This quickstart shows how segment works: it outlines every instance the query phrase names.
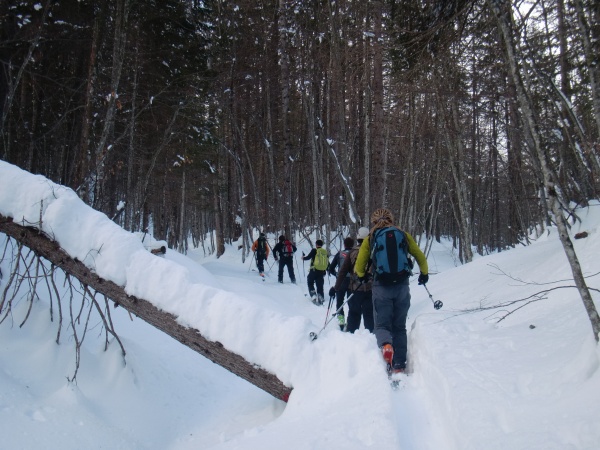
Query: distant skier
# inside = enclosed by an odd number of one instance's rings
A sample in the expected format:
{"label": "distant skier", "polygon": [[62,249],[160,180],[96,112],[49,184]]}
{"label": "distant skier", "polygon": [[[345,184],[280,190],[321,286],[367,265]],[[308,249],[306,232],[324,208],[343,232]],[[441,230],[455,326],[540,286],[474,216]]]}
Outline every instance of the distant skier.
{"label": "distant skier", "polygon": [[287,266],[289,278],[294,285],[296,282],[293,265],[293,255],[297,250],[296,246],[283,235],[281,235],[278,242],[273,249],[273,256],[275,261],[279,261],[278,280],[279,283],[283,283],[283,275],[284,267]]}
{"label": "distant skier", "polygon": [[261,232],[258,239],[254,241],[252,247],[252,251],[254,252],[257,268],[261,277],[264,277],[264,261],[268,259],[269,254],[270,250],[265,234]]}
{"label": "distant skier", "polygon": [[[302,261],[311,260],[311,264],[307,278],[307,283],[310,296],[313,303],[317,305],[322,305],[324,302],[324,277],[329,264],[327,250],[323,248],[323,241],[319,239],[315,241],[315,246],[308,255],[302,254]],[[315,283],[316,285],[316,293],[315,290]]]}

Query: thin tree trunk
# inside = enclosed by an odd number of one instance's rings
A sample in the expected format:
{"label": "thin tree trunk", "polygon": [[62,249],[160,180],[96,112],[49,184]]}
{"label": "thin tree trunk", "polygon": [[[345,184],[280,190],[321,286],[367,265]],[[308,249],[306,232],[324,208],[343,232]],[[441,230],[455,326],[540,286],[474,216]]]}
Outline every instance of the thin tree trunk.
{"label": "thin tree trunk", "polygon": [[111,79],[110,88],[111,90],[108,96],[105,116],[103,120],[103,129],[96,147],[95,162],[95,175],[93,181],[93,189],[90,189],[94,195],[91,203],[96,206],[102,199],[102,195],[104,184],[104,168],[106,159],[108,155],[108,150],[107,141],[114,128],[114,122],[116,111],[116,106],[121,78],[122,68],[124,63],[127,38],[127,29],[129,9],[129,0],[117,0],[116,5],[116,13],[114,29],[112,63]]}
{"label": "thin tree trunk", "polygon": [[186,207],[186,165],[185,160],[182,165],[182,177],[180,189],[181,194],[179,207],[180,211],[179,223],[178,238],[178,249],[180,253],[187,254],[187,235],[186,230],[187,230],[185,222],[186,221],[186,217],[185,213],[187,208]]}
{"label": "thin tree trunk", "polygon": [[[139,191],[134,189],[135,153],[136,121],[138,88],[138,63],[139,51],[136,38],[136,44],[134,50],[134,61],[135,61],[133,73],[133,89],[131,95],[129,138],[127,153],[127,174],[126,187],[127,203],[125,219],[125,228],[132,231],[135,231],[133,220],[135,212],[139,207],[140,201]],[[136,36],[138,31],[136,27]]]}
{"label": "thin tree trunk", "polygon": [[371,205],[371,182],[372,178],[371,169],[371,103],[372,99],[371,95],[370,56],[370,47],[368,39],[364,39],[363,74],[364,98],[363,105],[364,140],[363,144],[364,164],[363,168],[364,182],[364,195],[363,200],[364,206],[363,219],[363,223],[368,225],[370,222],[370,214],[378,205]]}
{"label": "thin tree trunk", "polygon": [[[90,47],[90,53],[88,65],[85,96],[85,103],[82,118],[82,126],[79,147],[78,171],[76,174],[76,183],[78,187],[78,193],[80,197],[85,203],[89,204],[90,200],[90,192],[84,182],[89,172],[91,156],[90,151],[90,132],[92,124],[92,109],[95,90],[96,72],[97,47],[99,38],[100,18],[95,18],[93,27],[92,40]],[[127,169],[132,170],[132,166]]]}
{"label": "thin tree trunk", "polygon": [[283,198],[281,203],[284,220],[283,226],[286,235],[291,236],[292,232],[291,226],[293,217],[292,212],[291,177],[292,177],[291,148],[290,121],[289,115],[290,111],[290,73],[288,47],[288,9],[287,0],[279,0],[279,12],[278,27],[279,37],[278,50],[280,61],[280,69],[281,77],[280,82],[281,104],[281,122],[283,153]]}
{"label": "thin tree trunk", "polygon": [[517,91],[517,98],[523,114],[523,124],[529,135],[534,146],[533,150],[541,168],[548,209],[553,213],[562,246],[569,262],[574,279],[590,321],[595,340],[600,341],[600,319],[588,287],[585,281],[579,261],[568,233],[568,229],[561,202],[559,201],[558,194],[559,187],[553,179],[553,173],[541,144],[538,128],[533,109],[533,105],[522,77],[517,52],[518,52],[513,33],[511,15],[511,4],[503,0],[485,0],[496,18],[500,35],[505,47],[508,66]]}
{"label": "thin tree trunk", "polygon": [[439,108],[445,118],[444,123],[444,127],[449,147],[450,166],[456,194],[456,215],[460,236],[461,261],[465,263],[471,262],[473,257],[472,248],[470,213],[470,208],[467,191],[466,180],[463,178],[466,171],[464,167],[465,162],[465,158],[463,146],[460,134],[460,127],[458,107],[456,98],[452,98],[450,104],[451,109],[449,117],[443,105]]}
{"label": "thin tree trunk", "polygon": [[[0,136],[3,136],[3,144],[4,146],[3,159],[7,160],[9,144],[6,140],[5,133],[5,129],[12,104],[13,99],[17,92],[22,78],[29,63],[33,60],[32,56],[34,51],[38,48],[40,40],[43,34],[50,8],[53,2],[47,0],[44,5],[44,7],[37,32],[29,45],[28,52],[26,56],[18,70],[14,80],[10,80],[10,74],[6,77],[9,79],[7,95],[5,99],[4,105],[2,105],[2,113],[0,123]],[[8,64],[9,68],[12,64]]]}
{"label": "thin tree trunk", "polygon": [[373,115],[371,124],[372,134],[372,146],[373,166],[372,169],[374,177],[372,178],[370,199],[372,207],[387,207],[386,193],[384,192],[385,180],[387,174],[385,172],[385,152],[383,127],[384,123],[383,116],[383,69],[382,20],[383,8],[380,0],[374,0],[372,3],[374,34],[372,41],[373,53]]}
{"label": "thin tree trunk", "polygon": [[592,94],[592,101],[596,126],[596,135],[600,136],[600,66],[598,63],[598,55],[600,51],[600,36],[594,36],[593,29],[589,23],[596,23],[596,28],[600,17],[592,11],[589,12],[591,17],[586,16],[585,6],[582,0],[573,0],[577,16],[580,33],[579,35],[582,39],[586,63]]}

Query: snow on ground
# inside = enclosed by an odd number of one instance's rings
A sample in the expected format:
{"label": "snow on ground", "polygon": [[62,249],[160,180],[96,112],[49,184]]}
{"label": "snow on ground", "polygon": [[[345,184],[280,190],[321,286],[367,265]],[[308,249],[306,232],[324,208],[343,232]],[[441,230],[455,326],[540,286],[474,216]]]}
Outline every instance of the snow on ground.
{"label": "snow on ground", "polygon": [[[429,258],[432,275],[428,287],[434,299],[444,301],[444,308],[436,312],[426,290],[413,281],[409,328],[409,355],[412,372],[397,391],[391,391],[373,336],[363,329],[353,335],[340,332],[332,322],[315,342],[308,340],[308,332],[322,329],[327,308],[313,306],[306,297],[305,274],[299,257],[295,266],[298,285],[276,283],[276,266],[272,266],[264,283],[233,244],[219,260],[194,249],[187,257],[169,249],[164,258],[149,254],[138,236],[123,231],[104,216],[83,205],[71,191],[0,161],[0,213],[23,223],[40,223],[65,249],[102,275],[126,287],[129,293],[146,298],[239,354],[271,371],[295,388],[287,405],[218,366],[120,308],[110,310],[127,353],[125,365],[115,342],[105,352],[102,329],[98,324],[84,341],[77,383],[67,383],[75,365],[72,339],[64,328],[60,345],[56,345],[57,324],[50,321],[47,301],[36,302],[27,323],[20,327],[29,305],[23,297],[0,326],[0,449],[17,449],[254,449],[324,449],[597,449],[600,438],[600,358],[582,302],[574,288],[551,289],[574,284],[555,229],[551,229],[531,245],[485,257],[456,268],[449,243],[436,244]],[[579,211],[583,224],[576,224],[570,232],[588,231],[588,238],[573,241],[590,286],[598,289],[600,203]],[[547,289],[546,297],[497,320],[524,303],[467,314],[462,311],[522,299]],[[0,296],[7,285],[8,259],[1,262]],[[299,243],[299,253],[310,250],[305,243]],[[5,239],[0,234],[0,244],[4,255]]]}

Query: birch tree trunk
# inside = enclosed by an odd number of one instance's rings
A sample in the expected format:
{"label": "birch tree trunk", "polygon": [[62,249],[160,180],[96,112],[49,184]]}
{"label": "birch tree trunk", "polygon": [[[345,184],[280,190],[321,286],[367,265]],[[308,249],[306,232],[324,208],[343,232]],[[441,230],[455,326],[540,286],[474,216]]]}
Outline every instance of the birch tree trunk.
{"label": "birch tree trunk", "polygon": [[345,194],[345,203],[347,208],[344,212],[349,223],[356,223],[357,217],[355,195],[350,180],[351,155],[348,145],[346,123],[344,84],[344,71],[342,65],[342,57],[343,45],[340,41],[340,10],[334,2],[329,2],[329,19],[331,34],[330,42],[329,63],[328,94],[327,98],[330,115],[329,126],[330,135],[326,144],[333,164]]}
{"label": "birch tree trunk", "polygon": [[508,66],[517,91],[517,97],[519,105],[522,111],[523,125],[534,147],[533,152],[538,160],[542,174],[547,206],[554,216],[562,246],[569,262],[574,279],[590,321],[595,340],[598,342],[600,338],[600,317],[597,311],[590,291],[586,284],[578,258],[568,233],[568,229],[562,205],[558,197],[559,187],[554,179],[550,163],[541,145],[540,138],[532,101],[528,93],[527,87],[523,76],[518,57],[518,49],[515,42],[512,15],[511,4],[505,0],[485,0],[496,18],[500,36],[504,44]]}
{"label": "birch tree trunk", "polygon": [[[78,192],[81,199],[88,205],[90,201],[90,194],[84,182],[89,172],[91,158],[90,149],[90,132],[91,128],[93,99],[95,94],[96,70],[95,68],[97,56],[97,49],[99,34],[100,23],[101,17],[96,17],[94,22],[87,75],[85,97],[85,102],[82,117],[81,133],[79,147],[78,173],[76,175],[76,182],[79,187]],[[133,164],[130,164],[127,170],[133,170]]]}
{"label": "birch tree trunk", "polygon": [[456,194],[456,212],[457,224],[459,228],[462,262],[466,263],[471,262],[473,258],[471,233],[470,206],[466,182],[464,178],[465,171],[465,154],[460,134],[460,126],[458,106],[456,98],[454,96],[451,101],[451,110],[449,116],[446,112],[445,106],[440,103],[439,109],[444,117],[444,130],[447,138],[447,142],[449,149],[448,155],[450,160],[450,166]]}
{"label": "birch tree trunk", "polygon": [[305,112],[308,137],[311,150],[311,159],[313,171],[312,184],[312,199],[313,207],[314,223],[318,223],[319,211],[319,189],[317,177],[318,157],[319,152],[317,130],[315,124],[315,116],[314,93],[306,93],[303,103]]}
{"label": "birch tree trunk", "polygon": [[114,122],[116,111],[116,105],[124,60],[127,41],[127,29],[129,9],[129,0],[116,0],[116,6],[113,43],[112,64],[110,91],[108,94],[105,116],[103,120],[103,127],[95,152],[95,174],[90,191],[94,195],[91,201],[92,205],[97,205],[102,199],[102,195],[104,180],[104,166],[108,151],[107,141],[114,128]]}

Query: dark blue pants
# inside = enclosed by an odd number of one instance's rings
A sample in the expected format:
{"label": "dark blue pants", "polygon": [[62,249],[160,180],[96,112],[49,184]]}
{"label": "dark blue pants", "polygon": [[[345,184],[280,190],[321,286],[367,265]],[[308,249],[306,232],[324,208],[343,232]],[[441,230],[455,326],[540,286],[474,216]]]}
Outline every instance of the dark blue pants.
{"label": "dark blue pants", "polygon": [[260,273],[263,273],[264,271],[264,265],[265,257],[262,255],[256,255],[256,260],[257,268]]}
{"label": "dark blue pants", "polygon": [[296,283],[295,276],[293,266],[293,257],[286,258],[282,257],[279,258],[279,262],[278,281],[283,283],[283,275],[284,267],[288,266],[287,267],[289,276],[292,283]]}
{"label": "dark blue pants", "polygon": [[[340,309],[344,302],[344,296],[348,297],[350,295],[350,291],[348,289],[350,281],[350,277],[346,277],[342,282],[340,286],[340,290],[336,291],[336,310]],[[344,311],[345,310],[341,309],[338,314],[344,315]]]}
{"label": "dark blue pants", "polygon": [[365,328],[372,332],[374,329],[374,321],[372,295],[372,291],[355,291],[351,298],[349,299],[348,306],[347,331],[353,333],[360,327],[361,317]]}
{"label": "dark blue pants", "polygon": [[386,343],[392,344],[394,349],[394,355],[393,364],[394,368],[406,368],[407,343],[406,320],[408,311],[410,307],[410,292],[408,282],[400,284],[392,285],[373,285],[372,291],[374,310],[374,315],[375,327],[374,331],[379,348]]}

